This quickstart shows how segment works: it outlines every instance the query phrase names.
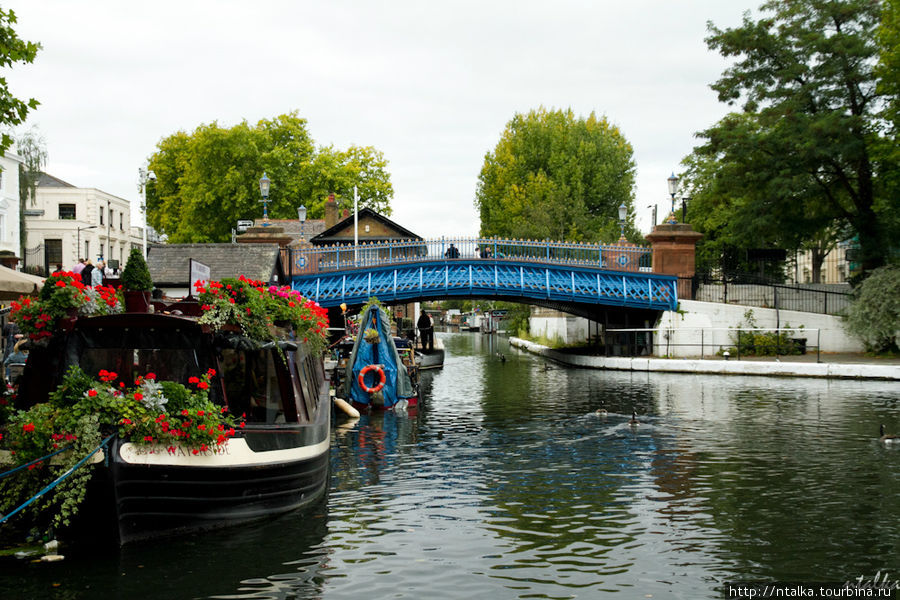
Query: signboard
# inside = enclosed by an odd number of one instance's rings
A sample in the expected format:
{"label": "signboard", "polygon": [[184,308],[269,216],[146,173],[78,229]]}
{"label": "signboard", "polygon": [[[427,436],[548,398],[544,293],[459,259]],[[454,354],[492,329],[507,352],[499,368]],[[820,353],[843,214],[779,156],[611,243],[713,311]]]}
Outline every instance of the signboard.
{"label": "signboard", "polygon": [[245,232],[248,228],[253,226],[253,220],[247,219],[241,219],[237,221],[237,226],[236,228],[239,233]]}
{"label": "signboard", "polygon": [[210,281],[210,267],[191,258],[189,261],[190,275],[189,279],[190,283],[189,286],[189,297],[192,297],[195,289],[195,283],[198,281]]}
{"label": "signboard", "polygon": [[493,317],[503,317],[507,315],[508,311],[504,309],[496,309],[491,311]]}

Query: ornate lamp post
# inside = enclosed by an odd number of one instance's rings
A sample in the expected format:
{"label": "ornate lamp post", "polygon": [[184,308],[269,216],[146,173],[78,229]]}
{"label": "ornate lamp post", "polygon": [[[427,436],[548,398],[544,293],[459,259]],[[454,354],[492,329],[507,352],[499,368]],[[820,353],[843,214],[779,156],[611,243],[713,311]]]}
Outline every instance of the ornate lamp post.
{"label": "ornate lamp post", "polygon": [[624,230],[627,213],[627,207],[623,202],[618,208],[618,212],[620,228],[620,235],[619,242],[622,243],[626,241],[624,234]]}
{"label": "ornate lamp post", "polygon": [[304,239],[304,226],[307,214],[307,210],[304,204],[297,208],[298,218],[301,225],[300,235],[301,243]]}
{"label": "ornate lamp post", "polygon": [[267,206],[271,181],[264,171],[263,177],[259,181],[259,187],[262,198],[260,201],[264,206],[264,221],[263,225],[264,227],[269,225],[268,219]]}
{"label": "ornate lamp post", "polygon": [[668,221],[671,224],[677,224],[677,219],[675,213],[675,195],[678,188],[679,178],[672,173],[667,179],[668,188],[671,198],[671,212]]}
{"label": "ornate lamp post", "polygon": [[139,170],[139,180],[138,189],[141,194],[141,211],[143,219],[142,234],[142,244],[144,257],[146,260],[147,254],[147,222],[146,199],[146,190],[148,182],[155,182],[157,178],[155,174],[152,170],[145,170],[142,166]]}

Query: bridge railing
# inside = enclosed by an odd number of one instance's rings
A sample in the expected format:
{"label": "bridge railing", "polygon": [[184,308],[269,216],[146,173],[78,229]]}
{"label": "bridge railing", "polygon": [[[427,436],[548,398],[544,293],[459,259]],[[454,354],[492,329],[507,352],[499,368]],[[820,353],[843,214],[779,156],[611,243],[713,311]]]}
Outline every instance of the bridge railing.
{"label": "bridge railing", "polygon": [[439,260],[471,259],[490,260],[508,260],[596,267],[616,271],[651,272],[651,248],[624,244],[599,244],[489,238],[441,238],[437,239],[395,241],[282,249],[282,261],[289,277],[343,270]]}

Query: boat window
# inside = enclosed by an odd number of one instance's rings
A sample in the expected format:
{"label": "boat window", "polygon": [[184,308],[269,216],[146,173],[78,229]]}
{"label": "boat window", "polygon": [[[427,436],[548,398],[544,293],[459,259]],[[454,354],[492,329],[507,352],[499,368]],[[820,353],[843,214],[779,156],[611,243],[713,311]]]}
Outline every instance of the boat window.
{"label": "boat window", "polygon": [[305,404],[306,410],[309,415],[315,415],[316,407],[318,396],[318,391],[316,386],[311,385],[311,381],[309,365],[305,359],[305,357],[301,357],[299,352],[294,354],[295,362],[301,387],[303,391],[303,399]]}
{"label": "boat window", "polygon": [[152,373],[156,374],[157,381],[165,380],[178,382],[187,385],[190,377],[202,375],[202,370],[198,363],[195,352],[191,349],[177,349],[169,348],[165,350],[151,349],[115,348],[84,348],[79,359],[80,366],[88,375],[96,376],[102,370],[114,371],[119,374],[119,379],[130,385],[136,377]]}
{"label": "boat window", "polygon": [[298,416],[299,422],[310,422],[310,413],[307,412],[306,404],[303,400],[305,397],[306,391],[303,386],[303,380],[302,375],[298,370],[298,364],[296,352],[285,352],[285,356],[287,360],[290,377],[295,400],[295,406]]}
{"label": "boat window", "polygon": [[285,416],[282,406],[280,389],[272,352],[264,349],[255,349],[246,351],[226,348],[222,350],[221,366],[227,402],[230,411],[237,415],[246,415],[247,423],[285,423]]}

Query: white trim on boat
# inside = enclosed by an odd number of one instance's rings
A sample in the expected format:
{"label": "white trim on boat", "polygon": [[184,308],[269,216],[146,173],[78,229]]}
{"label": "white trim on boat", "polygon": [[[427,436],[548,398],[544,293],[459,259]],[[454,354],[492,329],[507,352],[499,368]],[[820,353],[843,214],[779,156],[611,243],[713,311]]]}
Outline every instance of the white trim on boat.
{"label": "white trim on boat", "polygon": [[327,452],[330,446],[330,431],[328,437],[315,445],[261,452],[252,451],[244,438],[231,438],[224,444],[196,454],[192,450],[176,446],[172,447],[125,443],[120,446],[119,455],[124,462],[131,464],[209,468],[255,466],[300,461],[313,458]]}

